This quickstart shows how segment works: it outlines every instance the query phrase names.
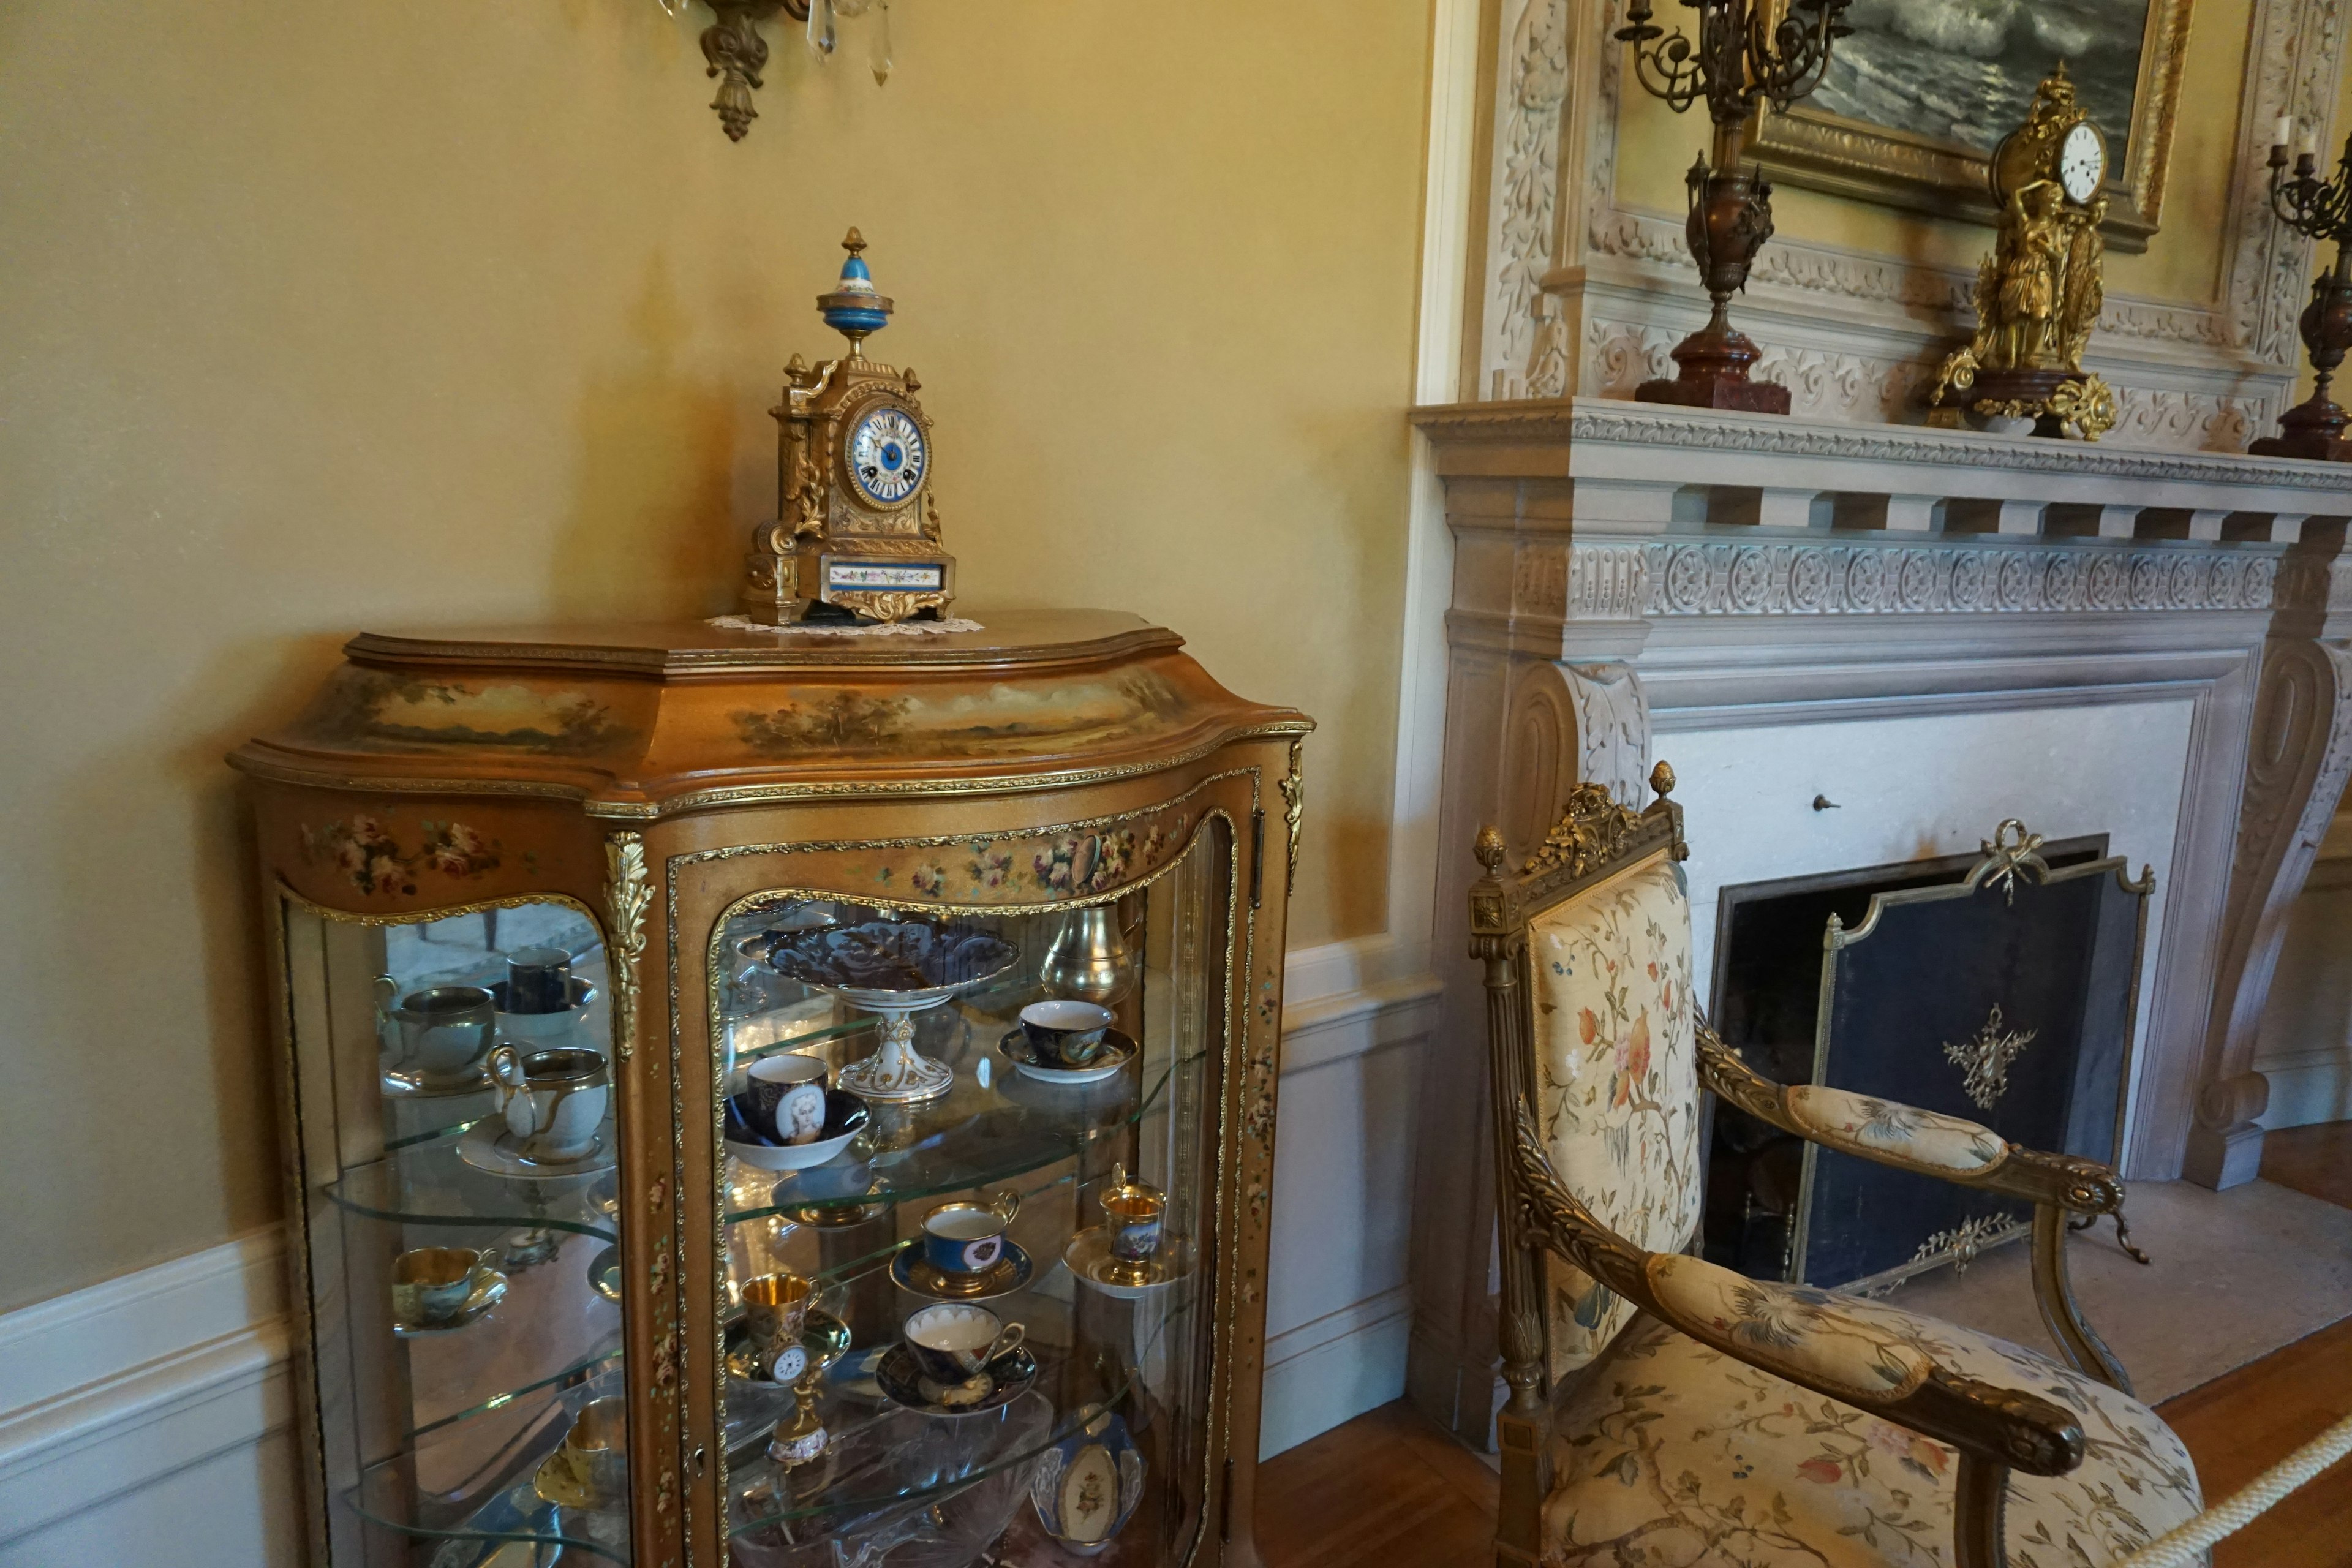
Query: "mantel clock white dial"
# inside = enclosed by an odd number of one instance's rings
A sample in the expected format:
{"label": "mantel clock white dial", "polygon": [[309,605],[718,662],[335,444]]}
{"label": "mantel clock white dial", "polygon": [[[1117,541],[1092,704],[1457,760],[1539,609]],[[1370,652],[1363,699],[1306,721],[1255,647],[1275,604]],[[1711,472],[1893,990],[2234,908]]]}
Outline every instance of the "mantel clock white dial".
{"label": "mantel clock white dial", "polygon": [[855,426],[847,440],[846,465],[851,481],[866,500],[877,507],[895,508],[911,500],[920,489],[928,471],[928,449],[922,430],[914,418],[899,406],[886,405],[865,414]]}
{"label": "mantel clock white dial", "polygon": [[2065,135],[2059,149],[2058,175],[2063,191],[2071,201],[2086,205],[2104,180],[2106,153],[2098,132],[2086,121],[2075,124]]}

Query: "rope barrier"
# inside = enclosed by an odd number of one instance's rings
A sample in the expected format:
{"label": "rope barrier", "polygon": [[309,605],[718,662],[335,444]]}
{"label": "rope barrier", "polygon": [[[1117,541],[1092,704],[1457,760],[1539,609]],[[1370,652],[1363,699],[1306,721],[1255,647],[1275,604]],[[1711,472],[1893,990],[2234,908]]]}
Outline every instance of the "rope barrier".
{"label": "rope barrier", "polygon": [[2352,1452],[2352,1416],[2347,1416],[2221,1504],[2209,1510],[2115,1564],[2115,1568],[2190,1568],[2211,1545],[2244,1528],[2249,1522]]}

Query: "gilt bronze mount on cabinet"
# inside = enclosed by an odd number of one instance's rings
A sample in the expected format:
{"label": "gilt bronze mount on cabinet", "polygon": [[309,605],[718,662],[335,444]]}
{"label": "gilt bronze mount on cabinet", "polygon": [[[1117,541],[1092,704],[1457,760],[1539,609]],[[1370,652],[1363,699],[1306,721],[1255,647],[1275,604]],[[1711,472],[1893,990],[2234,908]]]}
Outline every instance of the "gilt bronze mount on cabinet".
{"label": "gilt bronze mount on cabinet", "polygon": [[2337,248],[2334,266],[2315,279],[2311,299],[2298,322],[2316,377],[2313,396],[2281,417],[2281,435],[2257,439],[2249,447],[2253,455],[2352,462],[2352,442],[2344,437],[2348,415],[2331,397],[2332,378],[2352,344],[2352,256],[2347,256],[2346,240],[2352,236],[2352,140],[2348,140],[2334,179],[2318,179],[2315,153],[2308,143],[2294,157],[2290,176],[2287,141],[2293,122],[2282,121],[2270,157],[2272,206],[2282,222],[2315,240],[2334,241]]}
{"label": "gilt bronze mount on cabinet", "polygon": [[1711,153],[1699,155],[1686,176],[1686,239],[1712,303],[1709,321],[1671,351],[1680,374],[1643,383],[1634,396],[1643,401],[1775,414],[1788,414],[1791,397],[1786,387],[1748,378],[1762,350],[1728,322],[1728,301],[1745,288],[1755,258],[1773,232],[1769,184],[1756,167],[1741,168],[1754,110],[1763,101],[1781,110],[1812,91],[1826,68],[1834,41],[1850,31],[1841,19],[1851,0],[1796,0],[1785,7],[1760,0],[1683,0],[1699,12],[1697,42],[1654,25],[1652,0],[1631,0],[1625,23],[1614,37],[1633,46],[1635,74],[1646,89],[1681,113],[1704,98],[1713,123]]}

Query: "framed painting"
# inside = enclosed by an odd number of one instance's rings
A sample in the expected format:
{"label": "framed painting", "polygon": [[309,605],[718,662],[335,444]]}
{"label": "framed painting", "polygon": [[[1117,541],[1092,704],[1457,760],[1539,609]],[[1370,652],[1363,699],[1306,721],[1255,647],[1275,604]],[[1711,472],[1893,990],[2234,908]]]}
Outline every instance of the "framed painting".
{"label": "framed painting", "polygon": [[2109,143],[2107,243],[2118,250],[2141,250],[2158,229],[2192,0],[1856,0],[1847,16],[1853,33],[1839,41],[1822,85],[1784,114],[1761,110],[1752,153],[1767,170],[1790,184],[1945,216],[1995,222],[1998,215],[1987,190],[1987,163],[1997,142],[2023,121],[2041,80],[2063,62],[2083,106]]}

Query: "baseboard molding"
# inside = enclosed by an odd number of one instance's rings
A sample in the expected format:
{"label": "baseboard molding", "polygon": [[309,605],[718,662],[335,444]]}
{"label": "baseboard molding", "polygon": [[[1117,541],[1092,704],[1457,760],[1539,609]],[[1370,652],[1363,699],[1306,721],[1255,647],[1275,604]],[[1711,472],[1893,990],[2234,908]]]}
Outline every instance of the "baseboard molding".
{"label": "baseboard molding", "polygon": [[[288,1426],[290,1411],[280,1239],[274,1228],[0,1317],[0,1561],[40,1561],[28,1539],[234,1450],[250,1448]],[[125,1562],[152,1546],[172,1555],[168,1540],[118,1543]],[[223,1500],[221,1507],[257,1506],[257,1500]]]}
{"label": "baseboard molding", "polygon": [[1263,1460],[1402,1395],[1412,1307],[1410,1286],[1402,1286],[1269,1339],[1266,1346],[1259,1456]]}
{"label": "baseboard molding", "polygon": [[2336,1046],[2256,1060],[2255,1067],[2269,1083],[2269,1106],[2259,1121],[2268,1131],[2352,1119],[2352,1052]]}

